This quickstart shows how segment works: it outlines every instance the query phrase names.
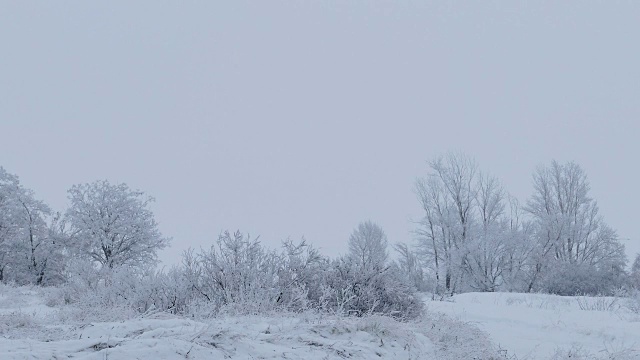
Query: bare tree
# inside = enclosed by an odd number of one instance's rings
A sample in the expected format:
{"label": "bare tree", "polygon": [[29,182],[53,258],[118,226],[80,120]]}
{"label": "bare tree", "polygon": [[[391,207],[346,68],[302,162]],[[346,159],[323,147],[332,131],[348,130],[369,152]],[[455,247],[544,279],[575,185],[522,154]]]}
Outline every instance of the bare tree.
{"label": "bare tree", "polygon": [[535,257],[536,245],[534,239],[534,228],[532,222],[525,218],[521,204],[514,198],[509,196],[508,207],[508,224],[507,235],[505,238],[505,259],[504,269],[502,275],[505,290],[510,291],[526,291],[527,287],[530,282],[530,277],[533,273],[532,269],[535,265]]}
{"label": "bare tree", "polygon": [[157,251],[168,246],[170,240],[162,236],[152,213],[148,206],[154,200],[140,191],[132,190],[125,184],[112,185],[106,181],[98,181],[93,183],[73,186],[68,192],[71,205],[66,214],[71,230],[71,244],[76,252],[80,255],[92,260],[104,267],[112,268],[125,265],[140,267],[146,266],[155,262],[157,258]]}
{"label": "bare tree", "polygon": [[470,238],[468,248],[468,253],[465,257],[469,279],[468,283],[473,289],[481,291],[496,291],[501,282],[506,259],[507,228],[508,222],[505,216],[505,192],[502,186],[496,178],[487,176],[480,176],[477,187],[476,206],[477,204],[478,227]]}
{"label": "bare tree", "polygon": [[418,179],[416,183],[416,192],[424,211],[424,217],[420,223],[421,227],[417,232],[419,237],[419,246],[425,258],[433,260],[436,282],[436,292],[454,293],[463,281],[464,269],[468,265],[467,254],[469,242],[472,236],[474,224],[474,209],[476,205],[478,174],[476,162],[464,155],[452,153],[430,162],[431,172],[427,178]]}
{"label": "bare tree", "polygon": [[387,237],[381,227],[370,221],[366,221],[359,224],[357,228],[352,233],[349,240],[349,257],[361,271],[367,271],[375,269],[380,269],[384,267],[388,258],[388,250],[387,252],[388,242]]}
{"label": "bare tree", "polygon": [[408,278],[418,291],[426,291],[428,287],[428,284],[424,273],[423,266],[415,252],[405,243],[397,243],[393,246],[399,256],[397,263],[400,271]]}

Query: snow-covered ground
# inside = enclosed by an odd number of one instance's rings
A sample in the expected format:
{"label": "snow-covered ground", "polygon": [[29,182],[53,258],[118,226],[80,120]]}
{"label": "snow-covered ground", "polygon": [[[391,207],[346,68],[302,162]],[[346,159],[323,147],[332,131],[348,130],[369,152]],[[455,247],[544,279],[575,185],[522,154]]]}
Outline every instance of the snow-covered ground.
{"label": "snow-covered ground", "polygon": [[640,317],[622,307],[624,299],[609,298],[565,297],[537,294],[493,293],[469,293],[455,296],[449,301],[427,301],[428,309],[432,311],[441,312],[457,319],[477,325],[481,329],[487,332],[496,345],[503,349],[502,353],[508,358],[529,359],[575,358],[582,359],[640,359]]}
{"label": "snow-covered ground", "polygon": [[[439,315],[408,323],[398,322],[386,317],[345,318],[312,312],[301,314],[274,314],[267,316],[229,316],[197,321],[191,319],[160,312],[124,319],[116,309],[85,309],[72,305],[62,305],[57,290],[32,287],[13,287],[0,285],[0,360],[25,359],[135,359],[148,360],[171,359],[345,359],[442,359],[453,360],[470,358],[491,359],[496,353],[487,337],[477,329]],[[123,320],[117,321],[98,321],[99,317]]]}
{"label": "snow-covered ground", "polygon": [[0,359],[106,359],[221,359],[226,358],[249,359],[304,359],[352,358],[367,359],[379,358],[416,359],[427,359],[433,354],[433,347],[428,339],[415,333],[412,337],[393,331],[401,329],[386,328],[390,324],[371,319],[363,322],[351,321],[327,321],[309,322],[305,319],[290,317],[237,317],[204,323],[160,314],[153,316],[112,323],[92,323],[69,329],[62,340],[50,341],[19,339],[0,339]]}
{"label": "snow-covered ground", "polygon": [[75,305],[62,305],[56,289],[43,289],[35,287],[13,287],[0,285],[0,359],[138,359],[145,360],[168,359],[345,359],[443,359],[450,360],[473,359],[617,359],[640,359],[640,317],[621,306],[623,299],[563,297],[537,294],[477,293],[458,295],[447,301],[427,301],[427,317],[419,321],[403,323],[383,317],[347,318],[316,313],[231,316],[197,320],[159,312],[128,318],[118,314],[116,309],[83,309]]}
{"label": "snow-covered ground", "polygon": [[424,334],[414,331],[408,326],[383,317],[356,319],[333,317],[328,318],[312,313],[303,315],[283,314],[276,316],[243,316],[227,317],[204,321],[196,321],[164,313],[153,313],[119,322],[93,322],[73,321],[83,316],[68,316],[73,310],[66,307],[55,308],[47,306],[46,289],[1,287],[0,296],[0,359],[134,359],[156,360],[163,359],[310,359],[355,358],[364,359],[383,358],[406,359],[422,359],[433,358],[436,350],[432,343]]}

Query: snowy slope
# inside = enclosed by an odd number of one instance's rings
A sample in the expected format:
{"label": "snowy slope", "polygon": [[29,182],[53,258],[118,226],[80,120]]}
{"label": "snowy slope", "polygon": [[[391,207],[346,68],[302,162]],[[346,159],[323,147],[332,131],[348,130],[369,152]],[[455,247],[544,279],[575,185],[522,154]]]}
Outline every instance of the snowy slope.
{"label": "snowy slope", "polygon": [[105,359],[214,359],[221,358],[254,359],[317,359],[340,358],[371,359],[375,358],[414,359],[428,359],[434,353],[429,341],[423,336],[406,337],[384,332],[384,326],[372,320],[368,323],[353,321],[322,321],[318,324],[308,323],[299,318],[283,317],[279,318],[253,317],[230,318],[209,323],[198,322],[163,315],[114,323],[96,323],[83,326],[69,332],[68,340],[47,342],[21,339],[0,339],[0,359],[64,359],[68,358],[92,360]]}
{"label": "snowy slope", "polygon": [[475,324],[489,334],[491,338],[500,348],[504,349],[503,353],[508,356],[516,355],[518,359],[551,359],[555,356],[559,358],[571,358],[640,359],[640,318],[618,305],[622,301],[614,298],[597,298],[565,297],[537,294],[491,293],[470,293],[455,296],[449,301],[427,301],[429,311],[441,312],[457,319]]}
{"label": "snowy slope", "polygon": [[[433,344],[418,328],[423,325],[400,323],[385,317],[345,318],[316,314],[276,314],[269,316],[232,316],[200,321],[196,321],[164,313],[157,313],[117,322],[95,322],[75,321],[83,316],[69,316],[71,312],[83,310],[66,307],[47,307],[47,290],[35,288],[14,288],[0,285],[0,359],[126,359],[156,360],[161,359],[340,359],[344,358],[363,359],[431,359],[442,358]],[[115,309],[103,309],[107,313]]]}

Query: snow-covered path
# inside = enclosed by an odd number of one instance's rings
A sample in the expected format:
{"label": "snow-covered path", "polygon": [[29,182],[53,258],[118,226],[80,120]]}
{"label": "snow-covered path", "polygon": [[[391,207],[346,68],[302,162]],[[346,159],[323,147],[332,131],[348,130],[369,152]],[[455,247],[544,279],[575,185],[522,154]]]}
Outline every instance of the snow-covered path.
{"label": "snow-covered path", "polygon": [[[613,298],[582,298],[535,294],[493,293],[470,293],[455,296],[449,301],[427,301],[428,310],[441,312],[459,320],[472,323],[488,333],[494,342],[509,355],[515,354],[518,359],[551,359],[557,354],[570,352],[590,358],[623,359],[640,359],[640,317],[625,310],[616,304],[620,301]],[[579,305],[580,300],[584,307],[595,310],[582,310]],[[610,306],[611,310],[596,310],[606,308]]]}

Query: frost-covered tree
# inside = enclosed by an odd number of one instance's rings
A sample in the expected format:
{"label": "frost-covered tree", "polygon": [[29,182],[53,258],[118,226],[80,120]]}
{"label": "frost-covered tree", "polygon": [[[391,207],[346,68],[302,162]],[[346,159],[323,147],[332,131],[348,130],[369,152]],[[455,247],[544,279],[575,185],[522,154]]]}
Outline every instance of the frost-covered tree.
{"label": "frost-covered tree", "polygon": [[415,251],[405,243],[398,243],[393,246],[398,256],[397,264],[400,272],[404,274],[415,287],[419,291],[427,291],[431,284],[429,284],[426,274],[424,272],[423,266]]}
{"label": "frost-covered tree", "polygon": [[522,292],[526,291],[530,282],[530,277],[533,273],[532,268],[536,265],[533,256],[536,249],[532,222],[526,218],[521,206],[517,199],[510,197],[508,203],[508,226],[507,233],[505,237],[505,255],[502,275],[503,283],[502,289],[509,291],[515,291]]}
{"label": "frost-covered tree", "polygon": [[[534,173],[534,193],[527,203],[526,210],[533,218],[537,247],[534,253],[535,263],[528,287],[528,291],[540,287],[544,290],[565,294],[580,292],[604,292],[620,284],[618,279],[624,268],[626,261],[623,246],[619,240],[616,232],[605,223],[601,215],[596,201],[589,196],[590,186],[585,172],[579,165],[573,162],[562,164],[554,161],[548,166],[541,166]],[[580,283],[586,284],[581,288],[575,285]]]}
{"label": "frost-covered tree", "polygon": [[532,258],[535,254],[535,247],[532,241],[532,222],[526,219],[517,201],[509,196],[497,178],[479,172],[476,162],[462,154],[448,154],[430,162],[430,172],[428,176],[417,180],[415,191],[424,211],[417,230],[419,256],[435,279],[435,292],[439,294],[451,294],[464,291],[495,291],[505,289],[516,291],[526,289],[525,284],[533,272]]}
{"label": "frost-covered tree", "polygon": [[4,281],[11,266],[15,251],[16,241],[19,231],[19,227],[17,226],[18,208],[15,198],[15,191],[20,188],[18,178],[14,175],[8,173],[0,166],[0,281]]}
{"label": "frost-covered tree", "polygon": [[485,176],[480,176],[476,189],[476,210],[471,214],[478,217],[474,223],[473,232],[469,239],[465,259],[468,278],[468,285],[473,289],[479,291],[496,291],[503,281],[503,273],[507,257],[508,220],[505,216],[505,191],[496,178]]}
{"label": "frost-covered tree", "polygon": [[387,237],[382,228],[378,225],[371,221],[366,221],[359,224],[357,228],[352,233],[348,241],[349,251],[349,259],[354,262],[361,271],[370,271],[376,269],[380,269],[384,267],[388,258],[388,242]]}
{"label": "frost-covered tree", "polygon": [[477,166],[474,160],[460,154],[449,154],[429,162],[431,171],[427,178],[418,179],[416,183],[416,193],[424,211],[424,215],[420,223],[420,227],[417,232],[419,239],[419,246],[426,263],[432,264],[432,270],[435,275],[437,293],[454,293],[461,287],[467,263],[468,247],[472,238],[475,224],[474,211],[478,191],[477,184],[479,179]]}
{"label": "frost-covered tree", "polygon": [[170,240],[161,234],[149,205],[154,200],[140,191],[130,189],[126,184],[113,185],[106,181],[98,181],[93,183],[73,186],[69,191],[70,208],[66,211],[66,217],[70,227],[70,245],[74,252],[81,256],[100,264],[104,268],[113,268],[124,266],[143,267],[155,263],[157,256],[157,251],[168,246]]}
{"label": "frost-covered tree", "polygon": [[26,261],[22,261],[24,268],[24,275],[28,276],[21,282],[26,282],[28,278],[34,278],[30,282],[32,281],[39,285],[43,284],[47,270],[52,264],[48,264],[50,256],[55,252],[55,244],[49,236],[48,228],[45,218],[51,215],[51,211],[48,206],[41,201],[35,199],[32,193],[24,189],[16,194],[16,199],[19,209],[17,220],[21,230],[19,245],[21,249],[21,253],[26,254]]}
{"label": "frost-covered tree", "polygon": [[63,262],[61,255],[62,246],[56,243],[50,231],[55,220],[51,215],[51,209],[43,202],[36,199],[32,191],[23,187],[16,176],[8,173],[0,167],[0,280],[10,280],[19,283],[33,283],[39,285],[50,283],[56,278],[58,282]]}

